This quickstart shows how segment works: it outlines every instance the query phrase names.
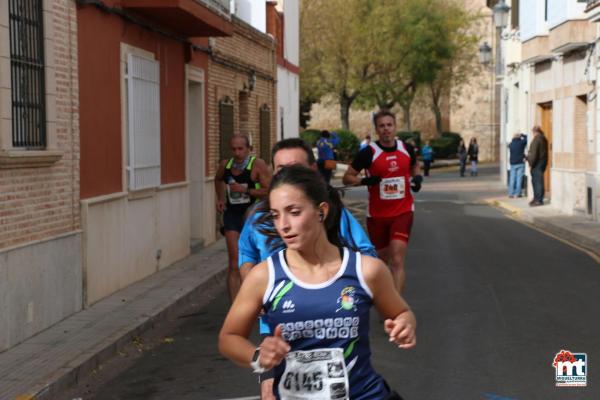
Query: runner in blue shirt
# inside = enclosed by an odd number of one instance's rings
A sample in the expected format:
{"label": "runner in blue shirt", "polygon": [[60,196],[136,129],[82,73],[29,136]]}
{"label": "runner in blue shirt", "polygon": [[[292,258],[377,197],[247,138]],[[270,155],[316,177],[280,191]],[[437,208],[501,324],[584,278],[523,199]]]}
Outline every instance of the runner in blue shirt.
{"label": "runner in blue shirt", "polygon": [[[252,267],[285,247],[283,241],[279,240],[272,250],[266,243],[267,237],[258,231],[256,222],[262,214],[258,212],[252,212],[243,226],[238,245],[239,250],[238,257],[238,262],[242,279],[246,276]],[[273,148],[272,154],[275,173],[284,166],[296,164],[305,166],[315,169],[316,165],[313,153],[308,145],[301,139],[295,137],[278,142]],[[340,234],[348,244],[355,247],[364,254],[377,257],[375,249],[360,224],[347,209],[343,207],[340,224]],[[260,207],[255,206],[255,210]]]}

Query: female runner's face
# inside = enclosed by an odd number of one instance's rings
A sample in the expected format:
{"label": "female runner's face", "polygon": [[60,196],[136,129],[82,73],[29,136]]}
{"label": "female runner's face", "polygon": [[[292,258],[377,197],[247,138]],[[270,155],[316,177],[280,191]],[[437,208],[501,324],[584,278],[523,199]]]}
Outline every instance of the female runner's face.
{"label": "female runner's face", "polygon": [[286,245],[290,249],[299,250],[311,245],[317,236],[318,230],[322,229],[320,221],[319,211],[302,191],[291,185],[285,184],[271,191],[269,198],[274,225],[278,233]]}

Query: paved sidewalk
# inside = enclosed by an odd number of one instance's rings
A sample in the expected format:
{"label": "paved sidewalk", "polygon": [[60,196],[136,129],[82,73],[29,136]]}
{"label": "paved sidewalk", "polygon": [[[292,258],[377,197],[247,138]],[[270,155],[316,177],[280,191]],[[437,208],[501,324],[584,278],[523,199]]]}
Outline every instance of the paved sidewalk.
{"label": "paved sidewalk", "polygon": [[208,296],[216,294],[223,289],[227,264],[227,254],[224,241],[220,240],[168,268],[126,288],[57,324],[7,351],[0,354],[0,400],[10,400],[49,399],[70,386],[99,366],[102,362],[113,356],[135,337],[162,320],[176,316],[196,307]]}
{"label": "paved sidewalk", "polygon": [[549,204],[537,207],[530,207],[528,198],[510,198],[504,196],[487,199],[488,203],[502,208],[512,213],[515,218],[531,224],[535,227],[558,238],[578,247],[584,250],[600,263],[600,222],[590,220],[584,217],[564,214]]}

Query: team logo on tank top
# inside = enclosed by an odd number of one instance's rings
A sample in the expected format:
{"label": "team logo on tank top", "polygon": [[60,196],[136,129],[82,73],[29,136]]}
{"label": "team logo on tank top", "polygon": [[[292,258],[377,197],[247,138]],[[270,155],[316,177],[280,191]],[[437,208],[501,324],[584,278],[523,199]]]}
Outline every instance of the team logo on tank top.
{"label": "team logo on tank top", "polygon": [[348,286],[343,289],[340,296],[337,301],[337,304],[341,306],[335,311],[338,312],[342,310],[351,311],[356,311],[357,309],[356,305],[358,304],[358,299],[355,297],[356,293],[356,289],[352,286]]}

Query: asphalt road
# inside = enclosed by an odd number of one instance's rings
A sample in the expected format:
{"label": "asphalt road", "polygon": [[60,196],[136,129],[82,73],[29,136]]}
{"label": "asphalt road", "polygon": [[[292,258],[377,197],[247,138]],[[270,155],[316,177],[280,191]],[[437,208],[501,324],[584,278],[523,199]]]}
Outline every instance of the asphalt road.
{"label": "asphalt road", "polygon": [[[407,260],[407,284],[405,296],[418,318],[418,345],[414,350],[402,351],[388,344],[378,317],[373,313],[371,320],[373,365],[406,400],[465,400],[476,399],[503,400],[600,399],[600,373],[595,367],[600,361],[600,265],[584,254],[553,238],[511,219],[500,211],[482,203],[480,199],[505,190],[496,183],[495,168],[484,168],[477,178],[459,178],[455,171],[434,171],[417,197],[415,220]],[[259,392],[251,371],[237,367],[219,355],[216,346],[217,334],[228,305],[224,292],[195,314],[181,318],[157,329],[147,346],[137,343],[138,352],[109,361],[104,368],[65,397],[100,400],[117,399],[231,399],[254,398]],[[555,387],[554,355],[562,349],[587,354],[589,366],[587,388]],[[345,199],[353,211],[364,212],[366,192],[363,188],[347,192]]]}

